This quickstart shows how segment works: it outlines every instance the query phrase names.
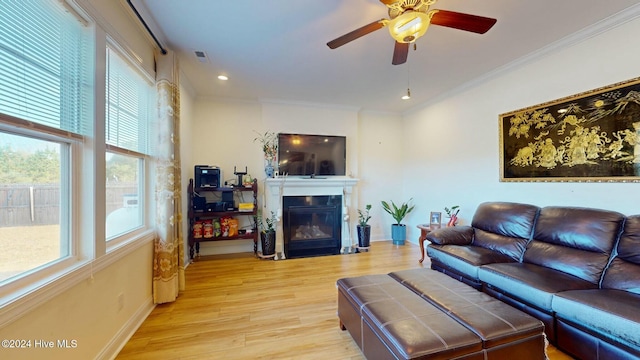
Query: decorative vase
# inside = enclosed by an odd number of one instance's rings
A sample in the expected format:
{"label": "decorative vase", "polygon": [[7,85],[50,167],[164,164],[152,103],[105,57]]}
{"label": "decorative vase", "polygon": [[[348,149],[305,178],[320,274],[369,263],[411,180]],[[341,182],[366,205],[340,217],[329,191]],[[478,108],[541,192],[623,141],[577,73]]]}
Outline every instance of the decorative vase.
{"label": "decorative vase", "polygon": [[358,245],[359,248],[369,248],[370,246],[370,242],[371,226],[369,225],[357,225]]}
{"label": "decorative vase", "polygon": [[275,253],[275,243],[276,235],[275,231],[268,231],[264,232],[260,233],[261,238],[262,254],[263,256],[267,256],[274,255]]}
{"label": "decorative vase", "polygon": [[457,221],[458,219],[456,215],[452,215],[449,220],[447,224],[447,227],[451,227],[456,226]]}
{"label": "decorative vase", "polygon": [[396,245],[403,245],[405,244],[406,236],[406,226],[403,224],[393,224],[392,227],[392,236],[393,244]]}
{"label": "decorative vase", "polygon": [[265,173],[268,178],[273,178],[274,176],[274,172],[275,170],[273,164],[273,160],[269,159],[265,159]]}

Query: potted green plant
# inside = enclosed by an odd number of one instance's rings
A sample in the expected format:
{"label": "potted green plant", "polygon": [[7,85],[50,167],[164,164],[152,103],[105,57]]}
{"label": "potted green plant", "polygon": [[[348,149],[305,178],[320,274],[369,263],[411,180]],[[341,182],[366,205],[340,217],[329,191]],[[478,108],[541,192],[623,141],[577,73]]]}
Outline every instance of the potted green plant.
{"label": "potted green plant", "polygon": [[260,233],[262,250],[262,254],[264,257],[271,256],[275,256],[275,248],[276,236],[275,225],[277,222],[277,218],[275,213],[271,210],[271,216],[263,219],[262,213],[260,210],[257,217],[258,226]]}
{"label": "potted green plant", "polygon": [[358,223],[357,227],[358,243],[358,248],[370,248],[370,242],[371,226],[367,222],[371,219],[370,212],[372,205],[367,203],[364,210],[358,208]]}
{"label": "potted green plant", "polygon": [[392,216],[396,223],[392,225],[392,240],[395,245],[404,245],[406,238],[406,225],[402,224],[402,220],[415,208],[415,205],[410,205],[411,199],[405,203],[403,203],[398,206],[391,200],[391,206],[388,202],[384,201],[381,202],[383,209]]}
{"label": "potted green plant", "polygon": [[449,219],[447,223],[448,227],[456,225],[458,218],[457,216],[459,212],[459,206],[457,205],[455,206],[450,207],[452,208],[445,207],[444,209],[446,214]]}
{"label": "potted green plant", "polygon": [[259,142],[262,146],[265,162],[265,173],[267,177],[273,177],[275,172],[274,163],[276,158],[278,146],[278,136],[275,132],[267,131],[265,133],[261,134],[256,131],[258,135],[254,140],[254,142]]}

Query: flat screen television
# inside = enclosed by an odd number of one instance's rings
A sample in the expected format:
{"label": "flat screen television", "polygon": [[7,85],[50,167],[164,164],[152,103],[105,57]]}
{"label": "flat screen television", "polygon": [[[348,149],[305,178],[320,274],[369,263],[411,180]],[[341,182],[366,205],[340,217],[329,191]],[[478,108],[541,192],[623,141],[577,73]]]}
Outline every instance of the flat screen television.
{"label": "flat screen television", "polygon": [[278,133],[278,170],[280,174],[292,176],[331,176],[335,175],[342,176],[346,175],[346,136],[296,134]]}

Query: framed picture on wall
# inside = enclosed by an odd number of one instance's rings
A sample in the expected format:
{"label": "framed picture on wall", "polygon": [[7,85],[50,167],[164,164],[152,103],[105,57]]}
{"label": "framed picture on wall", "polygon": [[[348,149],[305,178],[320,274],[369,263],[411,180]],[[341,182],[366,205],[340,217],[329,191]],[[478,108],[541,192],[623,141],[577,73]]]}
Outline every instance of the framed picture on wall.
{"label": "framed picture on wall", "polygon": [[640,78],[634,79],[500,115],[499,119],[500,135],[500,181],[508,182],[529,181],[560,182],[572,181],[585,182],[640,182]]}
{"label": "framed picture on wall", "polygon": [[431,212],[430,215],[430,223],[429,221],[430,227],[431,229],[440,228],[441,226],[441,212]]}

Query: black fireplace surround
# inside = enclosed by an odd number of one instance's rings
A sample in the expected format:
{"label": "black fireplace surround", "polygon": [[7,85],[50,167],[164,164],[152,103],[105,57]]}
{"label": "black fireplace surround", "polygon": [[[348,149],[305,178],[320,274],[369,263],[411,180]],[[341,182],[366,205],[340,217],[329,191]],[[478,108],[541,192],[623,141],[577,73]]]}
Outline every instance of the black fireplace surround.
{"label": "black fireplace surround", "polygon": [[342,195],[332,195],[328,196],[283,196],[283,228],[284,250],[286,258],[295,258],[339,254],[341,246],[341,229]]}

